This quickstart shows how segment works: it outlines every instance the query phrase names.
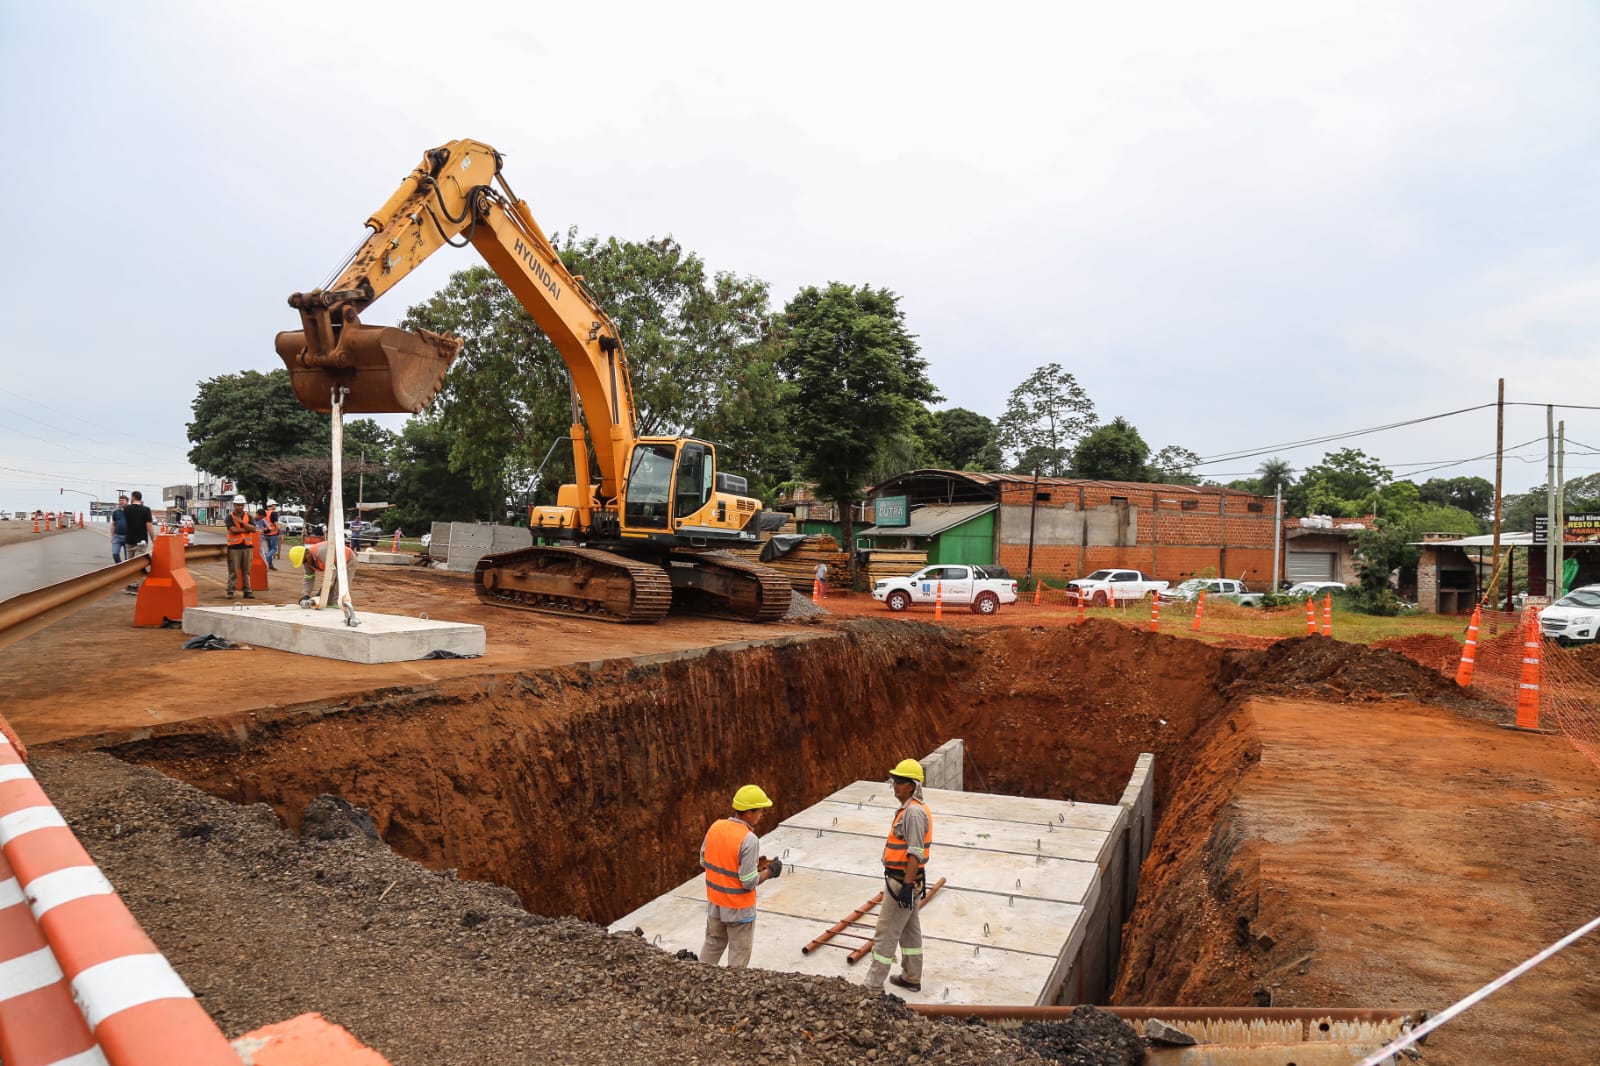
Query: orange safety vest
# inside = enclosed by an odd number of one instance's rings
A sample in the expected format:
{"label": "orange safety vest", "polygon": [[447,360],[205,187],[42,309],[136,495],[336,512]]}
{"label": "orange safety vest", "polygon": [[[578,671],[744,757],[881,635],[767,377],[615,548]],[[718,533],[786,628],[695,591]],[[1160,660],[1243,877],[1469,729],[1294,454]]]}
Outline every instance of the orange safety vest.
{"label": "orange safety vest", "polygon": [[754,831],[743,819],[731,818],[719,819],[709,830],[703,848],[703,853],[707,898],[713,904],[736,910],[753,907],[756,901],[755,886],[745,886],[739,875],[739,852],[745,837]]}
{"label": "orange safety vest", "polygon": [[[310,564],[313,570],[320,572],[325,568],[327,562],[326,555],[330,542],[324,541],[307,547],[304,562]],[[354,561],[354,553],[347,545],[344,549],[344,556],[347,564]]]}
{"label": "orange safety vest", "polygon": [[[883,856],[883,864],[886,870],[903,875],[908,864],[908,843],[900,833],[900,825],[906,808],[902,807],[895,812],[892,824],[887,836]],[[924,849],[923,866],[931,859],[931,847],[933,840],[933,821],[931,812],[923,802],[913,799],[908,801],[908,805],[914,804],[922,809],[927,819],[927,827],[922,844]]]}
{"label": "orange safety vest", "polygon": [[266,528],[265,532],[267,536],[276,536],[280,534],[276,520],[277,507],[267,507],[265,515]]}
{"label": "orange safety vest", "polygon": [[226,519],[227,547],[237,547],[251,545],[254,535],[257,531],[252,521],[247,513],[238,515],[230,510],[227,514]]}

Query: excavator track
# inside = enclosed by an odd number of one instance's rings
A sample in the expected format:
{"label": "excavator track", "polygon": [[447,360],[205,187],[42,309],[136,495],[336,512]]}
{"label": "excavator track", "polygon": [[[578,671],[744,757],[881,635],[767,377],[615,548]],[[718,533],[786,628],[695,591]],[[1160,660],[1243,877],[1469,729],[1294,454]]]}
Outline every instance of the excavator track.
{"label": "excavator track", "polygon": [[551,546],[529,548],[482,557],[474,571],[474,584],[479,600],[494,606],[625,623],[652,623],[664,618],[672,604],[672,584],[666,571],[658,565],[603,550]]}
{"label": "excavator track", "polygon": [[698,573],[686,578],[680,565],[672,569],[672,583],[675,588],[694,588],[714,605],[713,610],[756,623],[773,622],[783,617],[790,609],[793,591],[789,578],[777,570],[724,555],[689,552],[674,552],[670,558],[674,564],[690,564]]}

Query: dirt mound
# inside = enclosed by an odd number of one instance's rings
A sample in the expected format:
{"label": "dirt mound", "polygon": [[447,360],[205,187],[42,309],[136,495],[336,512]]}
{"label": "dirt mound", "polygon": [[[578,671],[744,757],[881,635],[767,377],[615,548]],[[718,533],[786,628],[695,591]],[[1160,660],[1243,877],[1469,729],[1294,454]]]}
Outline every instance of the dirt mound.
{"label": "dirt mound", "polygon": [[1071,1066],[1089,1066],[1114,1063],[1135,1066],[1144,1060],[1144,1042],[1130,1026],[1114,1015],[1081,1005],[1067,1018],[1060,1021],[1028,1021],[1018,1028],[1017,1035],[1022,1043],[1054,1062]]}
{"label": "dirt mound", "polygon": [[1306,637],[1283,640],[1243,664],[1242,673],[1229,695],[1276,695],[1318,698],[1346,703],[1394,699],[1443,704],[1476,715],[1499,714],[1499,706],[1455,685],[1453,679],[1405,654],[1382,647],[1358,645],[1320,637]]}
{"label": "dirt mound", "polygon": [[1463,644],[1441,634],[1419,634],[1374,642],[1372,647],[1394,651],[1406,656],[1424,667],[1435,670],[1442,674],[1453,673],[1461,659]]}

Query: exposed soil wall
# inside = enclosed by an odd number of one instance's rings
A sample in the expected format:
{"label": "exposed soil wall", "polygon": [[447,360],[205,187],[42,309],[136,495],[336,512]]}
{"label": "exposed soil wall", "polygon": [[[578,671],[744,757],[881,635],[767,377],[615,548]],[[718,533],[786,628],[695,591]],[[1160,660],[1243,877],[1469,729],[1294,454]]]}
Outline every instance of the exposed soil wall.
{"label": "exposed soil wall", "polygon": [[119,754],[239,803],[267,802],[295,830],[307,803],[327,792],[367,810],[391,848],[434,868],[511,886],[535,913],[610,921],[693,874],[703,830],[738,786],[753,780],[769,790],[783,818],[854,780],[879,778],[901,757],[922,755],[952,736],[967,739],[969,788],[1116,803],[1140,751],[1157,753],[1158,810],[1189,739],[1222,708],[1221,687],[1253,656],[1098,622],[1064,630],[952,631],[933,626],[863,621],[818,639],[597,671],[567,668],[390,690],[307,711],[206,723],[115,749]]}

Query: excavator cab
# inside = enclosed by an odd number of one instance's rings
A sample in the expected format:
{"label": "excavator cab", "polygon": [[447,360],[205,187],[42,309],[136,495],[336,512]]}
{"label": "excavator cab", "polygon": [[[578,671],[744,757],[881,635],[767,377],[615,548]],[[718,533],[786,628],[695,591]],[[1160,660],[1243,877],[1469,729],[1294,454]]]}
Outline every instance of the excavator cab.
{"label": "excavator cab", "polygon": [[431,402],[462,345],[460,339],[435,333],[361,324],[354,308],[346,306],[335,312],[317,305],[323,293],[297,294],[289,299],[292,306],[300,307],[304,329],[278,333],[274,348],[287,367],[295,396],[304,407],[325,414],[331,410],[332,390],[341,386],[348,390],[343,402],[344,413],[420,412]]}
{"label": "excavator cab", "polygon": [[626,531],[678,534],[693,544],[708,540],[744,540],[743,529],[760,508],[759,501],[744,496],[745,479],[717,472],[715,448],[707,442],[686,438],[652,438],[639,440],[633,449],[624,493],[622,527]]}

